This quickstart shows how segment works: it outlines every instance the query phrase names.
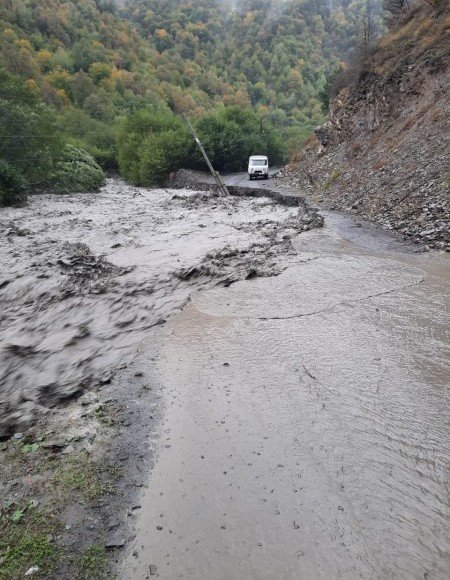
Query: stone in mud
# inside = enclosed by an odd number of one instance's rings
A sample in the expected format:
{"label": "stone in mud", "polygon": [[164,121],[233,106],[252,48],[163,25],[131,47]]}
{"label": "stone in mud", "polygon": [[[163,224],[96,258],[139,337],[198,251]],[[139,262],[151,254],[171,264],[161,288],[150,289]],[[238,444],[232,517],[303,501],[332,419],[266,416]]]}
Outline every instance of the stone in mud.
{"label": "stone in mud", "polygon": [[110,531],[116,529],[120,526],[120,523],[118,519],[117,518],[113,518],[115,519],[110,520],[108,528]]}
{"label": "stone in mud", "polygon": [[92,391],[88,391],[90,392],[87,392],[79,398],[79,403],[84,406],[86,406],[98,403],[99,399],[98,395]]}
{"label": "stone in mud", "polygon": [[124,538],[118,535],[112,535],[105,543],[105,548],[108,549],[119,549],[124,547],[125,543],[125,542]]}
{"label": "stone in mud", "polygon": [[31,401],[25,401],[16,405],[12,409],[12,404],[5,404],[0,399],[0,406],[1,410],[0,415],[0,439],[9,437],[14,430],[18,432],[26,431],[36,420],[38,413],[41,413],[45,410]]}
{"label": "stone in mud", "polygon": [[66,448],[65,447],[69,444],[68,443],[65,439],[55,439],[51,440],[45,441],[40,446],[46,449],[56,449],[54,450]]}
{"label": "stone in mud", "polygon": [[149,571],[151,576],[153,576],[157,574],[157,566],[152,564],[152,565],[149,566]]}

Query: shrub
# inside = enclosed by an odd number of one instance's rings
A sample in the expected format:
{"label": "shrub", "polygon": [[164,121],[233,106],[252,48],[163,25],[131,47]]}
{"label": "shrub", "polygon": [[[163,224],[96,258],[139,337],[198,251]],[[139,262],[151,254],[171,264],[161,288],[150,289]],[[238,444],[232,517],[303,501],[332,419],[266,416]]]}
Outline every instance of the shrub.
{"label": "shrub", "polygon": [[61,193],[79,192],[89,192],[96,191],[105,184],[105,176],[101,168],[90,154],[79,148],[70,145],[66,145],[60,158],[56,163],[54,168],[50,174],[48,182],[50,187]]}
{"label": "shrub", "polygon": [[27,182],[20,172],[11,165],[5,161],[0,159],[0,206],[14,205],[19,203],[23,203],[26,199]]}
{"label": "shrub", "polygon": [[75,109],[70,109],[61,114],[58,120],[58,125],[68,142],[76,147],[83,149],[92,155],[100,166],[104,169],[117,169],[117,159],[116,126],[104,123],[90,117],[83,111]]}
{"label": "shrub", "polygon": [[119,159],[119,167],[122,175],[128,180],[138,185],[155,185],[163,183],[171,172],[183,167],[190,167],[195,157],[195,145],[183,120],[167,110],[156,110],[148,109],[139,111],[128,117],[124,124],[118,141]]}
{"label": "shrub", "polygon": [[[118,142],[120,172],[126,179],[138,185],[154,185],[163,183],[171,172],[183,168],[191,168],[206,169],[205,163],[184,121],[169,110],[154,110],[146,109],[133,114],[124,123]],[[260,118],[252,111],[244,110],[237,106],[230,106],[220,108],[202,117],[195,123],[198,134],[213,165],[216,170],[238,171],[245,169],[249,155],[262,154],[268,155],[272,164],[284,162],[285,150],[283,142],[266,119],[261,131]]]}
{"label": "shrub", "polygon": [[285,159],[285,147],[280,138],[267,119],[261,128],[261,121],[257,114],[250,110],[245,110],[237,106],[229,106],[220,108],[200,119],[196,125],[201,139],[215,169],[230,171],[240,171],[245,169],[249,156],[257,154],[269,156],[271,165],[282,163]]}
{"label": "shrub", "polygon": [[171,172],[177,170],[182,167],[190,165],[190,145],[189,136],[185,128],[181,128],[177,130],[171,130],[161,133],[151,135],[145,139],[140,148],[139,179],[139,183],[143,185],[150,185],[163,183]]}

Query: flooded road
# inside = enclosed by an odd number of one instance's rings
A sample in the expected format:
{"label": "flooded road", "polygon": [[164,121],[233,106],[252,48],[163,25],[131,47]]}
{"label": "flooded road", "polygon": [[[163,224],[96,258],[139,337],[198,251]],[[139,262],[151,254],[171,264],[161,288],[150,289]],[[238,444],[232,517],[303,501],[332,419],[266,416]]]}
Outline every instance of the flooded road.
{"label": "flooded road", "polygon": [[0,438],[28,428],[42,414],[89,389],[111,381],[117,370],[130,362],[149,329],[164,322],[168,316],[184,305],[193,291],[217,284],[229,284],[236,280],[280,273],[296,255],[289,241],[300,232],[315,227],[319,215],[304,207],[286,207],[266,198],[222,198],[207,192],[134,188],[117,179],[111,179],[99,194],[53,195],[32,196],[27,207],[0,209],[0,429]]}
{"label": "flooded road", "polygon": [[335,579],[443,579],[449,577],[449,518],[448,477],[450,430],[448,420],[449,398],[448,303],[449,263],[446,255],[410,253],[395,239],[338,214],[327,213],[325,228],[301,234],[291,240],[296,258],[278,276],[240,281],[228,287],[206,289],[193,295],[189,304],[162,328],[154,329],[142,346],[140,361],[165,403],[163,422],[149,444],[158,457],[142,498],[135,539],[124,562],[120,577],[210,580]]}
{"label": "flooded road", "polygon": [[[208,580],[381,579],[447,579],[449,564],[449,518],[448,477],[450,428],[448,420],[449,396],[448,306],[450,273],[448,256],[436,253],[415,253],[398,239],[340,214],[325,211],[326,226],[307,205],[285,206],[267,198],[220,198],[206,191],[137,189],[112,178],[98,195],[34,196],[27,207],[0,210],[0,344],[0,437],[9,436],[83,392],[110,382],[115,397],[124,392],[130,401],[151,389],[149,406],[127,416],[119,429],[132,431],[136,447],[127,454],[142,468],[147,455],[156,460],[139,501],[122,508],[133,537],[125,536],[126,553],[118,575],[125,580],[149,578]],[[248,183],[244,176],[230,176],[229,185],[282,189],[277,181]]]}

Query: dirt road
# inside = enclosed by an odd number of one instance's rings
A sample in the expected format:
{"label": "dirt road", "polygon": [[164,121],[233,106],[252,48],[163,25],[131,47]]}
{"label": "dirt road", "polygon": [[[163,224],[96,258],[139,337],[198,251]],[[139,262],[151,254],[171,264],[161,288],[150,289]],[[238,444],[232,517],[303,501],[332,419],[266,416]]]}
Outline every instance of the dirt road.
{"label": "dirt road", "polygon": [[[448,302],[449,262],[445,255],[413,253],[394,238],[338,214],[327,213],[325,229],[303,233],[292,241],[296,260],[278,276],[241,281],[227,288],[214,288],[195,294],[188,305],[162,328],[154,329],[142,347],[142,363],[164,402],[163,418],[151,447],[157,459],[140,502],[142,507],[137,523],[137,535],[122,566],[121,578],[143,579],[155,574],[164,579],[226,580],[399,578],[403,579],[446,578],[449,564],[448,504],[448,468],[450,433],[448,423],[449,377],[446,306]],[[239,175],[228,181],[237,185],[244,179]]]}

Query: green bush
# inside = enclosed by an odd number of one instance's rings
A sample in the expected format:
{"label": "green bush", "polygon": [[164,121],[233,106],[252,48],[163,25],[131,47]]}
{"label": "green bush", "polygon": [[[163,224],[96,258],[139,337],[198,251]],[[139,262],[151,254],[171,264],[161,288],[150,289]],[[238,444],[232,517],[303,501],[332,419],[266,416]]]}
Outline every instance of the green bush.
{"label": "green bush", "polygon": [[71,145],[66,145],[60,158],[56,163],[54,168],[49,176],[48,182],[50,187],[60,193],[83,192],[89,192],[96,191],[105,184],[105,176],[101,168],[90,154],[83,150]]}
{"label": "green bush", "polygon": [[122,175],[128,180],[134,184],[147,186],[161,184],[167,179],[171,171],[175,171],[179,168],[192,165],[192,159],[195,159],[195,145],[183,120],[167,110],[141,110],[128,117],[123,126],[118,142],[119,167]]}
{"label": "green bush", "polygon": [[185,128],[181,128],[151,135],[144,140],[140,148],[139,179],[139,183],[143,185],[151,185],[157,183],[162,183],[167,180],[168,176],[171,172],[190,164],[190,145],[189,136]]}
{"label": "green bush", "polygon": [[23,203],[26,199],[27,182],[20,172],[18,171],[4,160],[0,159],[0,206],[14,205],[16,204]]}
{"label": "green bush", "polygon": [[[205,163],[183,119],[168,110],[141,110],[127,118],[123,126],[118,142],[119,167],[122,175],[128,180],[138,185],[156,185],[164,182],[171,172],[183,168],[207,169]],[[261,126],[260,118],[252,111],[244,110],[236,106],[220,108],[200,118],[195,124],[200,137],[215,169],[221,171],[238,171],[246,169],[249,155],[262,154],[268,155],[272,165],[282,163],[285,157],[285,148],[280,137],[275,131],[268,120]]]}
{"label": "green bush", "polygon": [[196,124],[199,135],[214,167],[218,170],[225,171],[243,171],[247,166],[248,158],[252,155],[267,155],[272,166],[283,162],[285,158],[285,150],[281,139],[267,119],[261,126],[261,121],[257,114],[250,110],[245,110],[237,106],[221,107],[221,108],[201,118]]}
{"label": "green bush", "polygon": [[100,166],[105,169],[117,169],[117,145],[116,126],[104,123],[91,117],[83,111],[75,109],[69,109],[59,116],[58,125],[68,142],[76,147],[83,149],[92,155]]}

